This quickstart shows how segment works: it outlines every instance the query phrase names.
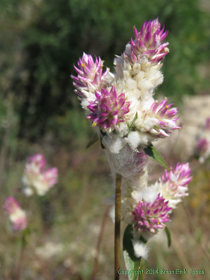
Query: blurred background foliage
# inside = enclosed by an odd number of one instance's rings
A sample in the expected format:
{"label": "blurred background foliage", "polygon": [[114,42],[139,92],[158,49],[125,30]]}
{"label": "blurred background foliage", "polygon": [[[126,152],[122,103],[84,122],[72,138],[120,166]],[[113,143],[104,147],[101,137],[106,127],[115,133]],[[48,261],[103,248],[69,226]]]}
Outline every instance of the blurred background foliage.
{"label": "blurred background foliage", "polygon": [[[106,159],[99,146],[95,145],[88,150],[84,150],[92,133],[75,95],[70,75],[75,73],[73,66],[84,52],[101,57],[105,62],[105,66],[113,70],[114,53],[120,55],[124,50],[126,44],[133,35],[133,25],[139,30],[143,21],[158,18],[169,32],[168,37],[170,52],[164,60],[163,71],[165,77],[164,82],[156,91],[157,95],[166,96],[180,106],[184,95],[210,94],[210,5],[208,0],[148,0],[50,0],[2,0],[0,4],[0,184],[1,190],[0,205],[4,203],[5,197],[15,193],[23,208],[29,211],[29,221],[32,228],[32,246],[24,258],[25,279],[75,279],[90,279],[101,220],[106,207],[100,202],[112,194],[110,170]],[[208,267],[210,258],[209,227],[209,217],[206,210],[209,205],[209,170],[205,171],[200,167],[191,186],[189,198],[181,208],[176,210],[169,226],[174,236],[172,249],[164,248],[160,239],[155,247],[151,246],[151,256],[146,267],[171,269],[182,268],[204,269]],[[43,153],[47,158],[50,165],[58,167],[59,173],[59,184],[42,200],[23,198],[18,190],[25,163],[28,157],[35,153]],[[17,235],[7,232],[5,218],[0,221],[1,232],[0,245],[0,279],[16,279],[14,275],[19,254]],[[99,261],[99,279],[110,280],[113,276],[113,223],[108,219]],[[37,245],[43,247],[48,240],[61,243],[66,250],[54,260],[50,259],[42,260],[36,259],[35,253]],[[181,148],[175,156],[168,153],[167,163],[174,164],[180,159]],[[158,275],[155,279],[171,279],[166,275]],[[45,270],[49,272],[50,277],[42,277]],[[207,272],[203,279],[210,277]],[[193,279],[201,279],[199,274]],[[178,274],[176,279],[183,279]]]}
{"label": "blurred background foliage", "polygon": [[114,54],[121,54],[126,44],[133,35],[133,28],[135,24],[139,30],[144,21],[159,17],[160,21],[169,32],[167,39],[170,43],[170,53],[164,61],[163,71],[165,75],[164,83],[159,88],[157,92],[170,97],[175,101],[180,101],[183,95],[191,95],[200,93],[209,89],[209,80],[204,72],[199,70],[209,66],[210,62],[210,20],[209,13],[199,8],[200,3],[196,0],[157,0],[143,1],[135,0],[129,1],[123,0],[55,0],[49,1],[39,0],[0,1],[0,41],[0,85],[1,97],[3,101],[13,94],[14,110],[18,117],[19,126],[18,131],[18,137],[34,141],[49,134],[58,140],[69,143],[71,136],[75,138],[75,133],[80,135],[81,128],[88,125],[82,121],[83,115],[75,113],[80,110],[73,92],[72,82],[69,76],[74,73],[73,64],[77,63],[83,52],[93,55],[101,56],[105,62],[105,66],[113,69],[113,63]]}

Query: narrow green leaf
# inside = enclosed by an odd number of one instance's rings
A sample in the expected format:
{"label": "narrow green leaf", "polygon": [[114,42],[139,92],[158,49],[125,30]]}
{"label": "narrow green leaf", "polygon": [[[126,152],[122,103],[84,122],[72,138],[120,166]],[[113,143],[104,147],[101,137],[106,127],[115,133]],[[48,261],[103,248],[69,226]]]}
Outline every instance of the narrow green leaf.
{"label": "narrow green leaf", "polygon": [[136,121],[138,117],[138,113],[136,113],[133,120],[132,121],[130,126],[128,126],[128,130],[129,129],[127,136],[129,134],[133,126],[135,121]]}
{"label": "narrow green leaf", "polygon": [[172,246],[171,245],[171,237],[169,229],[166,227],[165,226],[165,231],[167,236],[168,242],[168,247]]}
{"label": "narrow green leaf", "polygon": [[[133,237],[133,229],[132,225],[128,225],[126,229],[125,230],[123,238],[123,254],[125,262],[125,265],[128,272],[132,271],[136,271],[139,269],[140,265],[141,258],[137,258],[134,253],[133,245],[132,241]],[[138,273],[136,276],[135,273],[128,273],[128,279],[131,280],[136,280],[138,276]]]}
{"label": "narrow green leaf", "polygon": [[166,169],[171,170],[169,166],[168,166],[163,158],[158,152],[152,144],[151,144],[145,148],[144,151],[147,155],[151,157],[155,160],[162,166]]}
{"label": "narrow green leaf", "polygon": [[87,149],[93,145],[93,144],[99,140],[98,137],[97,133],[94,133],[90,140],[89,141],[86,147],[86,149]]}

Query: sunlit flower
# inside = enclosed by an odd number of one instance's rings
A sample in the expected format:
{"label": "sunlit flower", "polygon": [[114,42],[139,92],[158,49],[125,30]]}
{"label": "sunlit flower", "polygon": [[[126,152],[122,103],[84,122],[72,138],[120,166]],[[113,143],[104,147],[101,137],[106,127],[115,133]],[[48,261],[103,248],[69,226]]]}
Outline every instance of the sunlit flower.
{"label": "sunlit flower", "polygon": [[23,210],[21,208],[19,204],[14,197],[11,196],[6,199],[4,206],[3,206],[5,211],[9,216],[9,218],[13,226],[13,229],[17,231],[23,231],[27,226],[27,221],[26,212]]}
{"label": "sunlit flower", "polygon": [[102,63],[100,56],[99,58],[95,57],[95,62],[91,55],[86,55],[88,54],[83,53],[82,59],[81,57],[78,62],[78,67],[74,66],[75,69],[78,75],[76,76],[71,75],[74,81],[73,83],[76,88],[76,93],[80,96],[86,96],[88,93],[88,91],[94,93],[96,89],[97,90],[100,90],[105,84],[105,78],[108,73],[109,73],[109,69],[107,69],[104,74],[103,71],[103,61]]}
{"label": "sunlit flower", "polygon": [[166,201],[159,193],[158,196],[153,203],[149,202],[141,201],[139,202],[138,206],[136,206],[133,212],[134,222],[134,228],[139,229],[137,230],[143,231],[147,230],[153,233],[157,232],[158,229],[161,229],[165,227],[164,223],[170,220],[169,217],[169,213],[168,213],[171,209],[168,205],[168,201]]}
{"label": "sunlit flower", "polygon": [[157,101],[153,103],[150,109],[146,112],[142,125],[142,131],[148,132],[156,137],[164,138],[165,137],[169,136],[172,132],[173,130],[181,128],[176,124],[179,117],[176,116],[176,115],[178,111],[176,107],[172,108],[171,107],[173,104],[166,105],[167,101],[167,97],[159,104],[159,106]]}
{"label": "sunlit flower", "polygon": [[187,164],[177,164],[174,170],[171,166],[171,171],[165,170],[164,174],[163,174],[158,183],[159,189],[161,194],[165,199],[169,201],[169,206],[173,208],[175,208],[176,204],[180,202],[182,197],[184,197],[188,195],[187,190],[188,192],[188,185],[191,180],[192,180],[192,176],[190,176],[191,170],[190,166],[189,168],[189,163],[185,163]]}
{"label": "sunlit flower", "polygon": [[163,58],[169,51],[167,47],[169,43],[168,42],[164,43],[163,42],[167,36],[168,35],[168,31],[164,31],[164,26],[161,30],[161,25],[158,20],[159,19],[155,19],[155,20],[147,22],[145,21],[142,26],[140,32],[138,32],[138,31],[134,25],[134,30],[135,40],[131,39],[130,43],[130,47],[127,46],[126,58],[132,62],[133,63],[137,62],[142,56],[146,56],[150,62],[156,63],[160,62]]}
{"label": "sunlit flower", "polygon": [[88,107],[92,113],[86,118],[93,120],[93,125],[96,126],[96,125],[103,128],[107,129],[111,127],[115,127],[119,122],[124,122],[124,115],[129,112],[129,102],[125,102],[125,95],[126,94],[122,93],[118,96],[114,86],[113,86],[110,91],[103,89],[101,91],[96,91],[95,96],[96,96],[96,100],[94,102],[90,102],[90,104]]}

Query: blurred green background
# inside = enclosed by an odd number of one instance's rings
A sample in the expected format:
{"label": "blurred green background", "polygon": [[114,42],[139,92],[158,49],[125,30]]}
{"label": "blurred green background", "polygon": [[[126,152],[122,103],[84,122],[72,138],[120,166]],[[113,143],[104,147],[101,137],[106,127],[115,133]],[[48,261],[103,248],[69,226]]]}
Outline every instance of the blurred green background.
{"label": "blurred green background", "polygon": [[[133,25],[139,30],[143,21],[158,18],[169,32],[168,38],[170,53],[166,56],[162,70],[165,77],[163,84],[156,91],[157,95],[167,96],[180,107],[184,95],[193,95],[210,94],[210,2],[203,0],[152,0],[148,1],[138,0],[19,0],[0,0],[0,185],[2,192],[1,202],[18,187],[27,158],[34,153],[44,153],[51,166],[58,166],[60,179],[58,184],[42,202],[30,200],[22,198],[21,194],[17,194],[24,207],[32,212],[30,218],[36,233],[32,236],[34,249],[39,245],[43,245],[47,239],[67,244],[76,243],[79,249],[70,249],[55,261],[46,261],[47,271],[52,279],[90,279],[94,253],[92,254],[89,247],[95,248],[100,221],[106,208],[102,203],[103,198],[112,194],[110,172],[105,157],[97,145],[87,151],[85,149],[92,132],[74,93],[70,75],[75,74],[73,66],[84,53],[99,56],[105,61],[105,66],[113,69],[113,61],[115,53],[119,55],[124,51],[125,45],[133,35]],[[2,220],[1,227],[6,236],[1,241],[0,251],[1,279],[15,279],[13,267],[18,257],[18,243],[14,234],[9,235],[5,227],[6,218]],[[112,265],[113,227],[109,221],[109,229],[103,247],[103,257],[100,264],[100,279],[109,279],[113,277]],[[27,268],[22,279],[48,279],[41,265],[34,266],[26,261],[32,272],[27,274]],[[178,254],[171,252],[170,262],[164,269],[184,267],[182,252]],[[165,265],[165,252],[160,256],[151,260],[154,268]],[[190,264],[193,268],[202,269],[193,258]],[[11,248],[7,250],[7,257],[3,257],[6,249],[3,244],[11,244]],[[155,276],[147,279],[165,279]],[[200,236],[202,231],[197,230],[196,234]],[[192,214],[196,210],[189,208]],[[167,279],[182,279],[176,277]],[[173,263],[175,257],[178,262]],[[204,256],[203,263],[207,262]],[[36,219],[32,216],[37,214]]]}

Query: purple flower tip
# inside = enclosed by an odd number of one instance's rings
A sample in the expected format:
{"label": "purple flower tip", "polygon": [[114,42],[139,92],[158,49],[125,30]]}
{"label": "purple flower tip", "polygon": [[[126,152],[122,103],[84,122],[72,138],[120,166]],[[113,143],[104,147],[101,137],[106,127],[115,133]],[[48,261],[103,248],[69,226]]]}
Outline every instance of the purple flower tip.
{"label": "purple flower tip", "polygon": [[102,87],[104,78],[107,74],[109,72],[108,68],[103,74],[103,63],[100,57],[99,58],[95,57],[95,62],[91,55],[87,55],[86,53],[83,53],[82,59],[81,57],[78,62],[78,67],[74,66],[74,68],[76,71],[78,75],[76,76],[71,76],[74,81],[73,83],[76,88],[76,93],[81,96],[84,96],[83,92],[84,90],[88,90],[92,91],[94,88],[94,92],[97,88],[99,91]]}
{"label": "purple flower tip", "polygon": [[168,201],[165,201],[165,200],[159,193],[158,196],[154,202],[153,203],[142,201],[139,202],[138,206],[136,206],[133,212],[134,222],[134,228],[138,229],[142,231],[147,230],[154,233],[159,229],[161,229],[165,227],[164,223],[170,220],[169,218],[169,214],[168,213],[172,208],[168,207]]}
{"label": "purple flower tip", "polygon": [[116,125],[120,122],[124,122],[124,117],[129,111],[129,107],[130,103],[125,101],[125,95],[126,94],[122,93],[118,96],[116,90],[114,86],[113,85],[110,91],[103,89],[100,91],[96,91],[96,95],[95,93],[96,98],[92,103],[91,101],[88,107],[91,112],[92,112],[87,118],[92,120],[93,122],[93,126],[98,126],[107,129]]}
{"label": "purple flower tip", "polygon": [[5,211],[9,216],[9,218],[13,226],[13,229],[17,231],[21,231],[25,229],[27,226],[27,219],[25,211],[22,210],[19,204],[13,196],[7,198],[3,207]]}
{"label": "purple flower tip", "polygon": [[189,163],[183,164],[181,164],[177,163],[176,167],[173,169],[171,166],[171,171],[165,170],[164,174],[163,174],[161,179],[163,184],[167,183],[168,187],[168,193],[169,191],[172,195],[173,193],[173,197],[182,197],[187,195],[186,191],[188,190],[187,186],[192,179],[192,176],[190,176],[191,170],[190,166],[189,168]]}
{"label": "purple flower tip", "polygon": [[168,31],[164,31],[164,26],[161,30],[161,25],[157,18],[155,20],[147,22],[145,21],[142,26],[140,31],[138,33],[138,31],[134,25],[134,34],[135,38],[134,42],[131,38],[130,46],[131,44],[131,53],[128,58],[129,60],[130,58],[133,63],[138,59],[136,58],[141,58],[142,56],[146,56],[151,62],[155,63],[159,63],[169,51],[167,47],[169,43],[168,42],[164,43],[163,42],[167,36],[168,35]]}

